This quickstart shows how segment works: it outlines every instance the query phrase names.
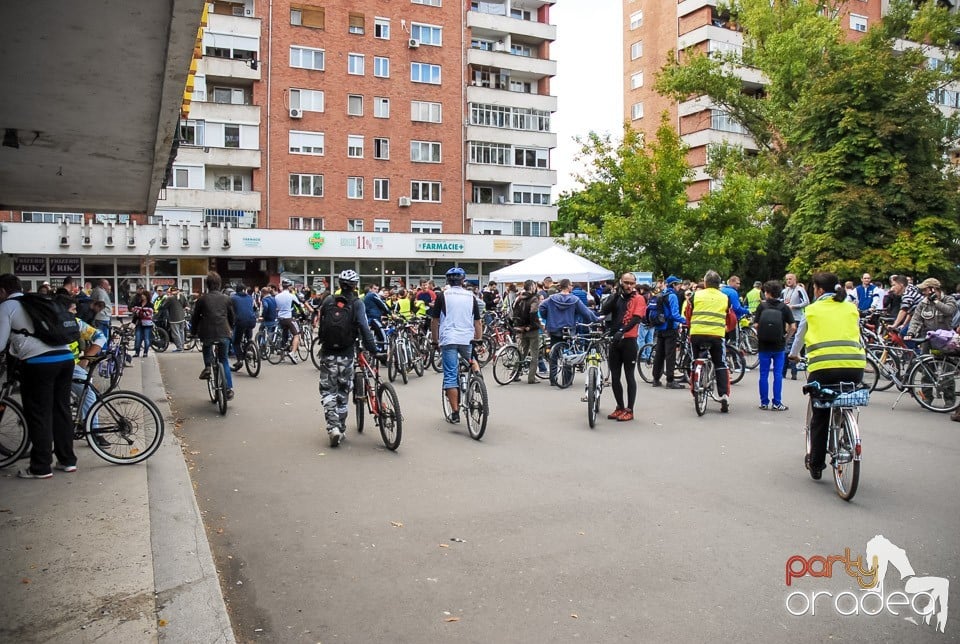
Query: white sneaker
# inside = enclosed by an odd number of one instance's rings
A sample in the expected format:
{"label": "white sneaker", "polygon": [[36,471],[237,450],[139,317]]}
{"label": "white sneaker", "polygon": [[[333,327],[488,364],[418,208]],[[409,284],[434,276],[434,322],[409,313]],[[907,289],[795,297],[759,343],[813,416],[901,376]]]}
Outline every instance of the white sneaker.
{"label": "white sneaker", "polygon": [[330,440],[330,447],[338,447],[343,437],[343,435],[340,431],[336,430],[332,430],[328,432]]}
{"label": "white sneaker", "polygon": [[291,352],[286,355],[291,359],[291,360],[293,364],[298,364],[299,360],[297,356]]}

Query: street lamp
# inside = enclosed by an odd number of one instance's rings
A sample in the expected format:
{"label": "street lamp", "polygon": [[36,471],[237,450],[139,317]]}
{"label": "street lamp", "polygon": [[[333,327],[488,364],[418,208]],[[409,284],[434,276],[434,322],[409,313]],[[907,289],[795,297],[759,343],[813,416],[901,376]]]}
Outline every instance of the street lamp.
{"label": "street lamp", "polygon": [[145,274],[146,280],[146,289],[151,292],[150,275],[150,256],[153,248],[156,242],[156,238],[149,239],[149,247],[146,256]]}

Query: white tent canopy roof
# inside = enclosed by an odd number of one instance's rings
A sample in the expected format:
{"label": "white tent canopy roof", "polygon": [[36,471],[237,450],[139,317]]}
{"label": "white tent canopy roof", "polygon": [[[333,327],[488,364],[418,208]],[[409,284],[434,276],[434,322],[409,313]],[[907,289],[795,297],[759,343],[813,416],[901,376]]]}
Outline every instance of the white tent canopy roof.
{"label": "white tent canopy roof", "polygon": [[522,261],[491,273],[490,279],[498,283],[520,282],[530,279],[541,281],[548,276],[557,281],[566,277],[575,282],[592,282],[613,279],[613,272],[598,265],[559,246],[552,246]]}

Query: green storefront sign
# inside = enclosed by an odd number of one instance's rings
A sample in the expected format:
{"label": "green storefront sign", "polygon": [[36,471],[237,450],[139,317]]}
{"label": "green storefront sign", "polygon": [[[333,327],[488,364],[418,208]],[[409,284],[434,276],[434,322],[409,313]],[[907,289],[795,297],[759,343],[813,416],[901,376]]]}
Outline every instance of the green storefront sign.
{"label": "green storefront sign", "polygon": [[311,235],[308,240],[308,243],[316,250],[320,249],[324,245],[325,240],[322,233],[316,232]]}
{"label": "green storefront sign", "polygon": [[465,249],[465,242],[457,240],[442,240],[420,239],[416,241],[416,251],[421,252],[450,252],[463,253]]}

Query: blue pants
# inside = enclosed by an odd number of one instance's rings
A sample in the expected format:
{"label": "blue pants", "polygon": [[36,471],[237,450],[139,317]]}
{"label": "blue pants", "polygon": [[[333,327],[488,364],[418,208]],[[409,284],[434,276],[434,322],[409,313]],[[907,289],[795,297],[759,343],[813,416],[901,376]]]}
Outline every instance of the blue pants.
{"label": "blue pants", "polygon": [[203,358],[205,367],[212,367],[213,363],[213,343],[220,343],[220,349],[221,363],[225,371],[226,385],[228,389],[233,389],[232,378],[232,372],[228,360],[228,355],[231,343],[230,338],[223,338],[219,340],[203,340]]}
{"label": "blue pants", "polygon": [[443,372],[443,390],[459,388],[459,358],[461,357],[469,361],[472,356],[472,346],[468,344],[466,345],[445,345],[441,347]]}
{"label": "blue pants", "polygon": [[150,326],[137,325],[135,329],[135,339],[134,356],[139,355],[140,353],[141,344],[143,344],[143,355],[147,356],[152,340],[152,325]]}
{"label": "blue pants", "polygon": [[[640,348],[647,344],[653,343],[654,337],[654,328],[643,324],[640,324],[637,339],[639,349]],[[652,348],[649,348],[638,357],[647,361],[651,358]]]}
{"label": "blue pants", "polygon": [[784,374],[785,351],[759,351],[759,387],[760,401],[762,405],[770,405],[769,390],[769,372],[773,369],[773,405],[782,404],[782,386]]}
{"label": "blue pants", "polygon": [[[71,389],[73,394],[78,397],[84,393],[84,383],[87,377],[87,370],[79,365],[74,365],[73,376],[73,381],[71,385]],[[86,390],[86,394],[81,402],[81,415],[85,418],[97,399],[92,387]],[[99,417],[94,415],[92,423],[92,428],[99,428]]]}

